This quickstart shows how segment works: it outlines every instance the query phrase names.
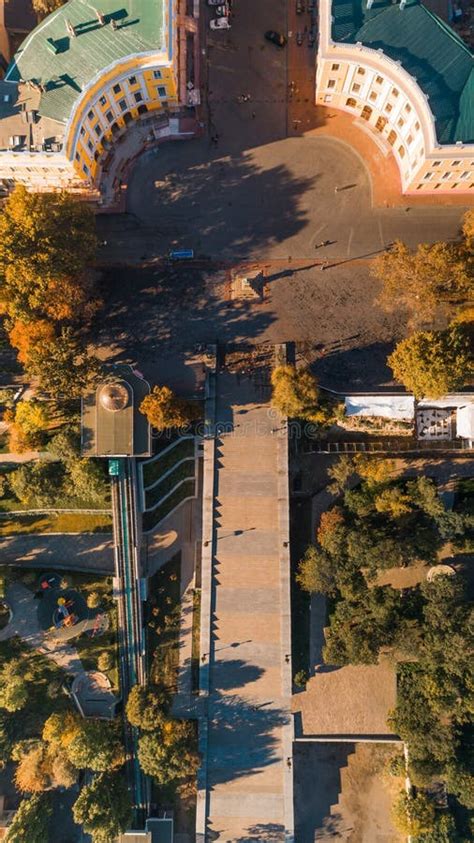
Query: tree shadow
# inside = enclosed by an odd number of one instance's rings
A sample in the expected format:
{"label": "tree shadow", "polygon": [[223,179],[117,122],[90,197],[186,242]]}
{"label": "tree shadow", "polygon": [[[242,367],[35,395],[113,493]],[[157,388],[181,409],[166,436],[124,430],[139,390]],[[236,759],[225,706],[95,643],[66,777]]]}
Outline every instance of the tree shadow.
{"label": "tree shadow", "polygon": [[325,840],[332,838],[350,839],[349,829],[344,828],[340,813],[336,810],[341,790],[341,770],[348,765],[348,757],[355,752],[355,743],[327,744],[319,743],[299,743],[295,745],[293,754],[295,785],[295,830],[298,843],[314,843],[315,839]]}
{"label": "tree shadow", "polygon": [[360,347],[344,348],[345,342],[356,345],[357,337],[336,341],[320,350],[319,355],[313,363],[311,368],[321,384],[341,393],[364,391],[383,390],[389,392],[402,391],[402,387],[394,381],[392,372],[387,363],[387,357],[393,349],[393,343],[377,342]]}

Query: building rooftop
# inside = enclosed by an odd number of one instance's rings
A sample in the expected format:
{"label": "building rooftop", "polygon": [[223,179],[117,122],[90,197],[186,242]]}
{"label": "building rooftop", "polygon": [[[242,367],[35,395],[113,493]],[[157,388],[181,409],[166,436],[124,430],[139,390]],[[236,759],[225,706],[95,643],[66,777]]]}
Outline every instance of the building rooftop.
{"label": "building rooftop", "polygon": [[[33,80],[43,87],[39,107],[40,115],[66,124],[77,98],[92,79],[107,67],[127,56],[168,50],[165,26],[165,6],[168,0],[127,0],[122,4],[112,0],[102,0],[91,2],[84,0],[70,0],[66,4],[50,15],[26,38],[11,63],[6,76],[7,81]],[[99,15],[103,16],[103,26],[99,20]],[[71,33],[74,26],[75,36]]]}
{"label": "building rooftop", "polygon": [[44,118],[38,121],[32,120],[28,116],[35,112],[39,106],[39,92],[28,85],[20,85],[0,81],[0,150],[20,151],[27,150],[58,151],[62,141],[64,125],[48,118]]}
{"label": "building rooftop", "polygon": [[348,43],[361,43],[376,50],[381,48],[388,57],[400,62],[405,70],[416,79],[420,87],[429,98],[430,108],[436,120],[436,134],[439,142],[445,144],[461,141],[468,143],[474,142],[474,78],[473,55],[467,46],[449,26],[417,0],[408,0],[402,10],[398,4],[393,5],[392,0],[374,0],[372,7],[367,9],[367,0],[333,0],[332,7],[333,22],[332,29],[333,41]]}
{"label": "building rooftop", "polygon": [[140,457],[150,456],[150,429],[146,418],[139,410],[142,400],[150,391],[150,385],[128,365],[116,365],[112,369],[109,377],[94,390],[83,398],[81,426],[82,452],[84,456],[113,457],[135,456]]}

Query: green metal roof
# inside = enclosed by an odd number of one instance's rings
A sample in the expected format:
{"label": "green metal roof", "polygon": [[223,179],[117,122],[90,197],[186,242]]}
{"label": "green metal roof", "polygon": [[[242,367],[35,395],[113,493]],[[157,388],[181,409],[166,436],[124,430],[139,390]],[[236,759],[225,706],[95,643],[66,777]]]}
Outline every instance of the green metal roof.
{"label": "green metal roof", "polygon": [[[100,71],[117,61],[131,55],[167,49],[165,27],[165,4],[170,0],[127,0],[122,4],[114,0],[70,0],[65,5],[50,15],[31,33],[18,50],[8,70],[7,79],[13,81],[34,80],[44,87],[39,110],[41,115],[64,123],[68,120],[73,104],[83,89]],[[67,22],[74,26],[77,37],[71,37],[67,29]],[[103,13],[106,23],[103,27],[99,22],[96,11]],[[114,30],[110,23],[113,19],[117,23]]]}
{"label": "green metal roof", "polygon": [[450,27],[417,0],[408,0],[404,9],[388,0],[375,0],[371,9],[367,9],[367,0],[333,0],[332,7],[333,22],[332,37],[334,41],[350,43],[360,42],[374,50],[381,49],[390,58],[400,61],[405,70],[416,79],[420,87],[429,98],[430,108],[436,119],[436,134],[439,142],[446,144],[462,141],[466,143],[474,142],[474,83],[473,56],[468,47]]}

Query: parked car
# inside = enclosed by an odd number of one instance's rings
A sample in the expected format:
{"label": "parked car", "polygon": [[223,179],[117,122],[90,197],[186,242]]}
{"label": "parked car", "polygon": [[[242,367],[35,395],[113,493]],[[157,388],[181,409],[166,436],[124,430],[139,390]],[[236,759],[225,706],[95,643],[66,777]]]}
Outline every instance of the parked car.
{"label": "parked car", "polygon": [[211,20],[209,24],[211,30],[230,30],[231,26],[227,17],[218,17],[218,18]]}
{"label": "parked car", "polygon": [[284,47],[287,43],[287,38],[282,34],[275,31],[270,30],[265,32],[265,38],[279,47]]}

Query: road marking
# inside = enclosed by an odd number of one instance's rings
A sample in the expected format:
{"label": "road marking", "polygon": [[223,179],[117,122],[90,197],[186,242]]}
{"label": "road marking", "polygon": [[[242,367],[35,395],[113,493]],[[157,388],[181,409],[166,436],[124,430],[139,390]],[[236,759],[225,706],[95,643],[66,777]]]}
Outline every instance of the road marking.
{"label": "road marking", "polygon": [[352,242],[354,233],[354,229],[355,228],[351,227],[349,233],[349,235],[347,247],[347,255],[349,256],[351,249]]}

